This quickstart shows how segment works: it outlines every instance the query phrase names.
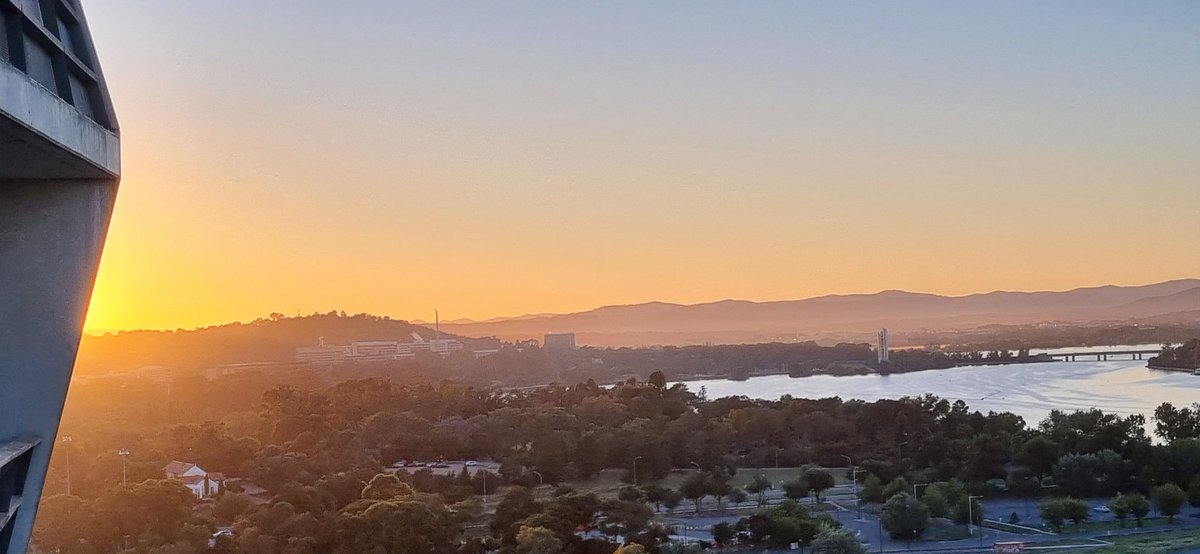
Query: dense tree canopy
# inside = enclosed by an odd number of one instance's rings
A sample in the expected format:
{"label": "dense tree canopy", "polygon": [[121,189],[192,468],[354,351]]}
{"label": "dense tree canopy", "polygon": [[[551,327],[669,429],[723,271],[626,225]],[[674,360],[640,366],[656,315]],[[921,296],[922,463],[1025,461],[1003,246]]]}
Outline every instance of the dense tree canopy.
{"label": "dense tree canopy", "polygon": [[[973,412],[966,404],[928,396],[887,400],[709,398],[684,386],[628,380],[607,388],[593,382],[522,389],[478,388],[447,381],[402,381],[379,378],[269,385],[271,381],[240,374],[184,388],[178,406],[243,401],[244,387],[261,389],[255,402],[213,419],[209,410],[169,410],[151,401],[137,408],[120,404],[92,419],[70,419],[72,497],[63,496],[64,459],[56,452],[35,540],[44,549],[109,552],[126,545],[205,544],[219,525],[232,526],[232,536],[219,538],[224,552],[274,553],[389,551],[472,552],[495,548],[544,548],[557,540],[565,552],[592,552],[628,540],[654,550],[668,532],[652,518],[654,509],[673,510],[686,499],[694,511],[712,509],[748,492],[763,511],[735,525],[736,538],[756,545],[814,541],[820,531],[821,517],[766,502],[776,486],[747,468],[807,467],[799,479],[782,484],[784,496],[794,499],[820,495],[835,484],[829,469],[854,459],[865,500],[885,502],[885,521],[897,536],[917,537],[930,515],[966,521],[966,496],[1007,483],[1009,495],[1033,499],[1051,483],[1060,495],[1120,495],[1123,514],[1146,516],[1135,500],[1169,485],[1183,492],[1200,473],[1200,427],[1193,424],[1196,410],[1163,405],[1154,415],[1159,445],[1146,436],[1144,416],[1119,416],[1098,411],[1054,412],[1032,427],[1014,414]],[[163,464],[181,458],[242,478],[267,490],[252,499],[233,490],[202,506],[178,482],[160,479]],[[437,474],[428,467],[391,468],[395,462],[470,459],[496,461],[498,469]],[[580,494],[563,484],[594,477],[604,470],[623,472],[626,484],[611,495]],[[129,448],[129,488],[120,487],[120,448]],[[1079,514],[1060,507],[1047,520],[1072,521]],[[1164,514],[1177,494],[1152,496]],[[155,384],[132,381],[131,390],[153,391]],[[99,399],[88,397],[85,406],[105,406]]]}

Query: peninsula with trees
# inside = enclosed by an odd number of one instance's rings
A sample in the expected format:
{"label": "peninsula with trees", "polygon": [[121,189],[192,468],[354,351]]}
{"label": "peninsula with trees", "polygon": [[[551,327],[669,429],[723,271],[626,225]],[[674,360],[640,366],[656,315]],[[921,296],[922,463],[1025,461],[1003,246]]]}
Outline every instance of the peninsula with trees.
{"label": "peninsula with trees", "polygon": [[1200,339],[1191,339],[1178,346],[1165,345],[1162,353],[1150,359],[1147,366],[1153,369],[1160,369],[1194,371],[1200,370]]}

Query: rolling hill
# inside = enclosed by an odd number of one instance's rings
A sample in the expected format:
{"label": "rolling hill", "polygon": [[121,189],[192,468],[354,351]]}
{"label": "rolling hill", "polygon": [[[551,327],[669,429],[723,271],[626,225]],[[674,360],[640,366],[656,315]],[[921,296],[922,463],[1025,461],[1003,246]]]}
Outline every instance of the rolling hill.
{"label": "rolling hill", "polygon": [[[426,339],[435,338],[435,329],[399,320],[362,314],[350,316],[329,313],[297,317],[274,316],[247,323],[233,323],[190,330],[161,331],[141,330],[83,336],[76,371],[82,374],[120,369],[132,369],[148,365],[200,368],[229,364],[256,362],[285,362],[294,360],[294,349],[299,346],[317,345],[322,339],[329,344],[346,344],[354,340],[388,340],[411,341],[414,333]],[[442,331],[441,338],[457,338],[471,348],[477,341]]]}
{"label": "rolling hill", "polygon": [[690,305],[657,302],[603,307],[576,313],[527,316],[443,325],[444,329],[470,336],[494,336],[505,339],[539,338],[545,332],[575,331],[581,343],[602,346],[757,342],[800,336],[811,338],[836,336],[861,339],[881,327],[897,330],[968,328],[988,324],[1028,324],[1046,322],[1081,322],[1152,317],[1165,314],[1200,310],[1200,279],[1183,279],[1141,286],[1100,286],[1061,291],[1019,292],[1001,291],[961,296],[950,296],[890,290],[872,294],[833,295],[797,300],[760,302],[729,300]]}

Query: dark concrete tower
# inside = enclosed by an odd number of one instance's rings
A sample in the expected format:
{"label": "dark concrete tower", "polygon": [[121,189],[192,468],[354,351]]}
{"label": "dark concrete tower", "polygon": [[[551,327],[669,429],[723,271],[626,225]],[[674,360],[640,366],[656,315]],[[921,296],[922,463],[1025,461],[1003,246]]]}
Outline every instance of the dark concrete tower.
{"label": "dark concrete tower", "polygon": [[0,554],[25,553],[57,430],[119,181],[119,143],[116,121],[79,0],[0,0]]}

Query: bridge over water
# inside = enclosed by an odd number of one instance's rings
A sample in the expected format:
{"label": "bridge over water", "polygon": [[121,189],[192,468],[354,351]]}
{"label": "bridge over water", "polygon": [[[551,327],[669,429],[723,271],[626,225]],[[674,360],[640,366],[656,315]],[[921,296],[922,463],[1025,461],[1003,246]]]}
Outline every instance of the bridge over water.
{"label": "bridge over water", "polygon": [[1081,358],[1085,361],[1091,361],[1094,356],[1094,361],[1106,361],[1112,359],[1122,359],[1127,356],[1131,360],[1142,360],[1146,356],[1153,356],[1162,352],[1161,348],[1157,349],[1145,349],[1123,350],[1099,351],[1059,352],[1045,354],[1059,361],[1072,362],[1077,361]]}

